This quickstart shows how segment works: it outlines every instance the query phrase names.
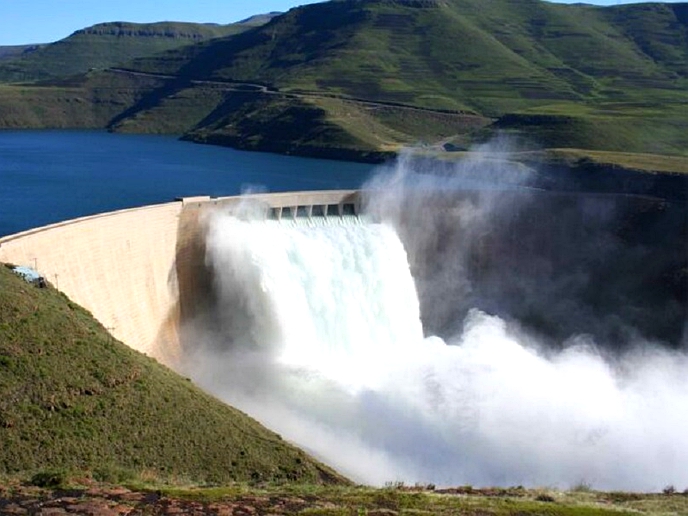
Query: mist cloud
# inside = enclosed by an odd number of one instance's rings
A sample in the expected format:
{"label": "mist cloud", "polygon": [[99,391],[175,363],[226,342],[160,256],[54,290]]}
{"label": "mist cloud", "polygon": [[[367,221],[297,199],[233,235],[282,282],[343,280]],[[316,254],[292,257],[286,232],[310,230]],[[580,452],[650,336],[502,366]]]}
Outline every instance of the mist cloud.
{"label": "mist cloud", "polygon": [[[510,485],[570,487],[584,482],[600,489],[658,490],[669,484],[688,487],[688,364],[682,332],[682,299],[653,281],[676,264],[676,256],[648,263],[663,254],[665,244],[649,238],[645,226],[634,234],[631,225],[648,212],[660,223],[662,214],[650,200],[593,196],[567,196],[539,191],[534,173],[518,165],[492,161],[487,153],[464,166],[438,165],[408,157],[383,172],[368,189],[368,216],[377,223],[364,226],[311,230],[276,228],[220,216],[212,220],[206,248],[218,291],[214,326],[194,327],[195,351],[189,354],[189,373],[206,388],[359,481],[378,484],[398,480],[445,485]],[[668,311],[654,322],[637,314],[646,308]],[[636,304],[646,290],[651,300]]]}

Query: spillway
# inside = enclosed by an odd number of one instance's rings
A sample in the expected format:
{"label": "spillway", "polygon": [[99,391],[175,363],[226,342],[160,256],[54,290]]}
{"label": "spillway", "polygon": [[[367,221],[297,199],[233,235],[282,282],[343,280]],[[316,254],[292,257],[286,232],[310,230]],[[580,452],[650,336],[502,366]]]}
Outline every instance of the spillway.
{"label": "spillway", "polygon": [[[222,199],[188,198],[166,204],[88,217],[0,239],[0,260],[35,268],[74,301],[86,307],[120,340],[173,366],[221,398],[237,406],[358,481],[381,484],[397,480],[435,484],[592,486],[597,488],[645,490],[687,485],[688,359],[685,352],[641,339],[629,322],[673,339],[686,320],[680,278],[665,274],[686,261],[677,234],[685,228],[684,210],[650,200],[622,198],[612,205],[608,197],[544,195],[525,205],[508,196],[448,195],[443,185],[385,197],[383,190],[363,209],[359,192],[305,192]],[[630,350],[610,360],[602,328]],[[653,294],[646,301],[635,294]]]}
{"label": "spillway", "polygon": [[356,216],[334,217],[302,217],[291,220],[243,221],[228,215],[213,217],[207,237],[208,257],[218,289],[218,317],[231,344],[246,349],[268,348],[274,351],[276,360],[286,364],[327,372],[329,377],[342,379],[355,369],[359,382],[367,374],[366,382],[374,380],[375,371],[366,371],[368,365],[399,352],[405,347],[419,344],[423,337],[418,301],[405,250],[394,230],[389,225],[366,223]]}
{"label": "spillway", "polygon": [[183,354],[179,331],[183,320],[194,318],[202,309],[210,287],[205,261],[205,239],[208,214],[216,212],[233,212],[251,210],[255,216],[287,219],[302,213],[324,216],[337,216],[359,211],[359,193],[351,190],[332,191],[293,192],[213,198],[204,196],[180,198],[173,202],[94,215],[37,228],[0,239],[0,261],[33,268],[72,300],[89,310],[113,336],[135,349],[152,356],[173,367]]}
{"label": "spillway", "polygon": [[[210,221],[205,253],[214,291],[213,315],[188,329],[187,338],[196,343],[187,356],[187,372],[209,390],[248,413],[358,481],[379,484],[401,480],[410,483],[551,486],[570,487],[583,484],[608,489],[658,489],[675,482],[688,482],[683,464],[688,458],[688,444],[682,430],[688,423],[687,355],[665,349],[650,348],[609,361],[588,335],[574,336],[559,351],[543,349],[539,340],[503,318],[471,308],[449,338],[425,337],[411,260],[394,225],[374,223],[362,218],[317,219],[305,217],[254,221],[216,214]],[[453,281],[461,281],[462,270],[455,267]]]}

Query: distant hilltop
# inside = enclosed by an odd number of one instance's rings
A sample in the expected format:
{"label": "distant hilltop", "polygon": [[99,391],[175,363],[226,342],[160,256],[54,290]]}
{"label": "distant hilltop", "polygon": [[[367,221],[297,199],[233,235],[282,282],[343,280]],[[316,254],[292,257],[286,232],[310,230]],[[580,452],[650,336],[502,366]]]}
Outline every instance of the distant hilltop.
{"label": "distant hilltop", "polygon": [[155,37],[170,38],[174,39],[178,38],[195,40],[199,41],[228,33],[227,29],[223,29],[224,26],[216,24],[203,24],[181,23],[166,22],[162,23],[144,24],[121,22],[108,22],[99,24],[74,32],[73,36],[82,35],[111,36],[122,37]]}
{"label": "distant hilltop", "polygon": [[93,69],[103,69],[118,65],[136,58],[152,55],[181,46],[191,44],[210,39],[236,34],[269,21],[274,15],[267,14],[250,17],[238,23],[224,24],[176,22],[136,23],[120,21],[102,23],[78,30],[68,37],[55,43],[22,47],[0,47],[0,59],[4,54],[9,61],[0,62],[0,81],[8,82],[44,80],[48,80],[85,73]]}

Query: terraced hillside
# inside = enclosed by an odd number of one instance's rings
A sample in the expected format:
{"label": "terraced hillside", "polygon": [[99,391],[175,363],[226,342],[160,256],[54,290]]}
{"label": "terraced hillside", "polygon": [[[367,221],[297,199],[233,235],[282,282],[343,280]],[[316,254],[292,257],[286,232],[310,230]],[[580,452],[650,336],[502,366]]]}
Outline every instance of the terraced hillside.
{"label": "terraced hillside", "polygon": [[100,477],[147,471],[161,478],[182,479],[204,482],[260,481],[338,483],[345,480],[242,413],[221,403],[152,359],[138,353],[113,339],[88,313],[51,287],[40,288],[27,283],[4,266],[0,266],[0,474],[28,474],[49,470],[74,470]]}

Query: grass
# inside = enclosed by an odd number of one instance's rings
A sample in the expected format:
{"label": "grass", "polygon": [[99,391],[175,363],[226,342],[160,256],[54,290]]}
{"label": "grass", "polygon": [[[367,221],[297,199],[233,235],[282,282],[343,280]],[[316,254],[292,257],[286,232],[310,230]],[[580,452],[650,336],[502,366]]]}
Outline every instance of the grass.
{"label": "grass", "polygon": [[41,289],[28,284],[4,267],[0,268],[0,474],[80,471],[112,480],[127,472],[151,471],[157,477],[204,482],[242,481],[255,483],[264,481],[341,482],[342,478],[242,413],[216,400],[170,370],[116,341],[85,311],[52,288]]}
{"label": "grass", "polygon": [[15,129],[71,128],[106,128],[116,116],[136,105],[150,92],[161,88],[165,82],[154,78],[129,76],[111,73],[93,73],[76,79],[61,81],[48,87],[40,85],[14,85],[0,84],[0,127]]}
{"label": "grass", "polygon": [[[140,57],[125,64],[130,70],[176,77],[162,87],[143,90],[132,104],[126,102],[103,126],[122,131],[186,133],[188,139],[258,150],[357,159],[375,159],[404,145],[420,143],[437,146],[447,142],[461,149],[503,132],[513,135],[526,149],[563,148],[642,154],[688,155],[688,56],[686,49],[686,9],[684,4],[643,4],[601,8],[582,4],[566,5],[534,0],[421,0],[415,1],[365,0],[321,2],[301,7],[239,33]],[[43,113],[32,108],[14,109],[13,125],[67,127],[73,111],[56,109],[54,96],[46,87]],[[271,90],[260,98],[236,99],[229,86],[244,82],[264,85]],[[0,92],[0,108],[14,105]],[[86,95],[88,102],[99,108],[98,102]],[[101,83],[113,75],[102,72]]]}
{"label": "grass", "polygon": [[244,149],[274,152],[355,160],[380,161],[386,156],[377,146],[362,138],[356,132],[348,130],[331,117],[331,113],[318,102],[283,96],[276,97],[251,93],[234,93],[228,95],[223,103],[196,129],[186,134],[183,138],[203,143],[221,144]]}
{"label": "grass", "polygon": [[558,162],[573,165],[582,161],[587,161],[604,166],[614,166],[653,173],[673,173],[688,174],[688,157],[673,156],[639,153],[596,151],[581,149],[550,149],[544,152],[526,153],[516,154],[515,159],[534,157],[546,162]]}
{"label": "grass", "polygon": [[85,73],[94,68],[103,69],[118,65],[134,59],[214,38],[237,34],[268,20],[254,20],[244,24],[240,23],[225,25],[176,22],[142,23],[114,22],[99,24],[77,31],[67,38],[40,48],[26,55],[22,55],[0,63],[0,81],[9,82],[22,82],[52,79]]}
{"label": "grass", "polygon": [[382,488],[358,486],[323,486],[304,484],[250,486],[242,483],[213,487],[202,487],[187,485],[172,485],[155,481],[128,483],[125,489],[83,479],[51,489],[28,487],[16,479],[7,479],[0,484],[0,497],[10,502],[17,500],[29,509],[40,503],[42,507],[65,506],[61,500],[66,498],[72,506],[90,501],[92,507],[98,500],[110,507],[116,504],[121,507],[157,513],[156,510],[172,510],[178,513],[216,513],[221,510],[255,514],[344,515],[426,515],[503,516],[511,515],[532,516],[680,515],[688,512],[688,496],[684,494],[652,494],[543,489],[505,488],[474,489],[469,486],[454,489],[436,490],[398,485]]}
{"label": "grass", "polygon": [[[604,8],[551,4],[533,0],[522,2],[455,0],[448,2],[398,2],[371,0],[360,2],[329,2],[297,8],[263,26],[234,37],[215,40],[132,63],[131,68],[198,79],[259,82],[304,97],[325,111],[324,117],[339,129],[335,146],[347,146],[346,139],[355,139],[358,146],[387,150],[421,142],[437,144],[448,139],[462,147],[505,130],[517,136],[525,146],[583,148],[600,151],[685,155],[688,151],[688,84],[685,72],[688,57],[681,39],[682,13],[679,6]],[[391,109],[371,109],[354,102],[359,99],[475,114],[481,123],[442,119],[424,113]],[[271,137],[256,124],[234,144]],[[210,132],[226,133],[226,129],[216,124],[201,129],[207,141]],[[276,111],[283,100],[274,96],[263,101],[260,110],[264,114],[266,102],[274,104]],[[292,141],[294,148],[313,146],[306,136],[302,142]],[[661,33],[663,43],[658,48],[647,46]],[[553,123],[551,115],[562,116],[567,123]],[[491,117],[500,119],[492,126],[484,127]]]}

